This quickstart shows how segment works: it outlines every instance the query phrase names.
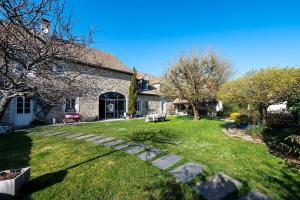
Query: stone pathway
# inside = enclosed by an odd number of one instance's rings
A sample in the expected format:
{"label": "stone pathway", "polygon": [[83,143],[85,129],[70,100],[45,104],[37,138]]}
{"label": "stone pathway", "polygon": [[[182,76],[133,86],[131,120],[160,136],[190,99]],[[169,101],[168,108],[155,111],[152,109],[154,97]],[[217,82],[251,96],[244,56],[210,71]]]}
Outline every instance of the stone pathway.
{"label": "stone pathway", "polygon": [[150,149],[150,150],[145,152],[138,155],[137,155],[141,160],[148,161],[152,159],[157,156],[159,156],[162,152],[161,150],[157,148],[152,148],[154,149]]}
{"label": "stone pathway", "polygon": [[145,150],[146,146],[147,145],[137,145],[125,151],[126,153],[134,155],[139,153]]}
{"label": "stone pathway", "polygon": [[178,181],[182,183],[186,183],[194,179],[198,175],[202,173],[203,173],[205,167],[202,165],[196,163],[190,162],[189,162],[182,165],[175,169],[170,172]]}
{"label": "stone pathway", "polygon": [[[126,142],[120,139],[115,139],[112,137],[106,137],[101,135],[77,133],[67,133],[61,132],[53,133],[45,132],[43,133],[34,133],[35,135],[46,136],[56,136],[79,140],[84,140],[96,144],[105,146],[117,150],[121,150],[129,154],[136,155],[140,159],[146,161],[150,161],[152,165],[159,168],[159,169],[166,170],[178,163],[183,158],[175,154],[161,155],[165,152],[157,148],[147,149],[147,145],[130,142]],[[191,187],[202,197],[207,200],[220,200],[226,198],[237,199],[238,189],[242,187],[242,183],[222,173],[217,174],[208,178],[204,181],[195,184]],[[189,183],[199,175],[203,173],[206,167],[201,164],[193,162],[188,162],[168,172],[179,182],[183,184]],[[271,200],[268,196],[257,191],[250,191],[245,196],[240,198],[239,200]]]}
{"label": "stone pathway", "polygon": [[116,140],[103,144],[108,147],[112,147],[118,145],[122,143],[124,143],[124,141],[122,140]]}
{"label": "stone pathway", "polygon": [[157,167],[164,170],[170,167],[182,159],[182,158],[174,154],[171,154],[164,156],[153,161],[152,164]]}
{"label": "stone pathway", "polygon": [[81,140],[93,137],[94,136],[96,135],[94,134],[88,134],[90,135],[85,135],[78,137],[77,137],[74,139]]}
{"label": "stone pathway", "polygon": [[220,173],[212,177],[208,178],[208,180],[198,183],[193,187],[196,192],[197,192],[206,199],[209,200],[219,200],[223,199],[229,195],[233,194],[234,193],[238,191],[236,190],[242,186],[240,182],[222,173]]}

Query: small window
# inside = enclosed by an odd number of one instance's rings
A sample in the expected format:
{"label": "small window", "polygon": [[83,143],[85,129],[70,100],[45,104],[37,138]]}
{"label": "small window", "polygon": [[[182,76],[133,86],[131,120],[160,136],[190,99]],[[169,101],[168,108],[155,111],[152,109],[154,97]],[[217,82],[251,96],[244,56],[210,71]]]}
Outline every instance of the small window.
{"label": "small window", "polygon": [[148,81],[143,81],[143,86],[142,84],[143,90],[148,90],[149,85]]}
{"label": "small window", "polygon": [[149,102],[147,101],[145,101],[145,109],[147,113],[149,110]]}
{"label": "small window", "polygon": [[141,105],[141,101],[138,100],[136,103],[136,111],[140,111]]}
{"label": "small window", "polygon": [[17,97],[17,113],[21,114],[22,112],[23,114],[23,97]]}
{"label": "small window", "polygon": [[31,105],[30,102],[30,97],[25,97],[24,102],[24,109],[25,113],[30,113],[30,108],[31,110],[30,105]]}
{"label": "small window", "polygon": [[62,66],[57,66],[57,73],[61,73],[60,74],[64,73],[64,70]]}
{"label": "small window", "polygon": [[65,112],[75,112],[76,111],[75,106],[76,104],[76,100],[72,98],[67,98],[66,101],[66,107]]}

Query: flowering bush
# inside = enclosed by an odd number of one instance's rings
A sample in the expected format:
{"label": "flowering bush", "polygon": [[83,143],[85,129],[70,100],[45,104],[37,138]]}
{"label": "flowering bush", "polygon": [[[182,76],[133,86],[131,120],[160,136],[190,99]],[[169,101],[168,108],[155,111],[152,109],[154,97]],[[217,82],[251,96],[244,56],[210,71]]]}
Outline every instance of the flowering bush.
{"label": "flowering bush", "polygon": [[230,114],[230,119],[235,120],[240,114],[241,113],[235,112],[234,112]]}

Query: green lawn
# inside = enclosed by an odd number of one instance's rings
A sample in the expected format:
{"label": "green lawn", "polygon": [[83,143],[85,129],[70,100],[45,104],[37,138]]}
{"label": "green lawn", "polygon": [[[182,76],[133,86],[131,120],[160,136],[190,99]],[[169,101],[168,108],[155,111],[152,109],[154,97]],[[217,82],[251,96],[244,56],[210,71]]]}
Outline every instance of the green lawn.
{"label": "green lawn", "polygon": [[[32,170],[31,183],[23,192],[23,196],[35,199],[196,199],[196,194],[189,186],[176,183],[175,179],[166,172],[162,171],[143,161],[119,151],[115,152],[111,149],[85,142],[57,137],[48,137],[29,135],[25,132],[36,131],[57,131],[101,134],[127,140],[137,140],[173,153],[183,156],[183,160],[174,167],[178,166],[188,160],[198,162],[207,166],[205,176],[209,176],[221,171],[243,182],[244,187],[241,193],[251,189],[256,189],[270,196],[274,199],[300,199],[300,175],[296,168],[289,165],[283,160],[270,154],[266,146],[228,137],[222,133],[222,121],[205,119],[195,122],[188,118],[171,118],[165,122],[145,124],[143,120],[130,120],[124,121],[87,123],[79,125],[45,126],[15,134],[11,136],[0,138],[0,170],[30,165]],[[205,177],[198,177],[199,181]]]}

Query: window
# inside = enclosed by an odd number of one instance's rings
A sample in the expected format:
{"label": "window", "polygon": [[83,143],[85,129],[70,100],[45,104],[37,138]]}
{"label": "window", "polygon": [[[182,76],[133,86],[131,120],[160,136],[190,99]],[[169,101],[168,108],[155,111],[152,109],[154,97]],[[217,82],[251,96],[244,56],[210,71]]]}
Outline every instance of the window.
{"label": "window", "polygon": [[31,112],[31,98],[29,97],[17,97],[17,112],[18,114],[29,113]]}
{"label": "window", "polygon": [[30,113],[30,98],[29,97],[25,97],[24,100],[24,109],[25,113]]}
{"label": "window", "polygon": [[147,101],[145,101],[145,109],[147,113],[149,110],[149,102]]}
{"label": "window", "polygon": [[144,90],[148,90],[149,86],[149,85],[148,81],[143,81],[142,88]]}
{"label": "window", "polygon": [[65,112],[75,112],[76,111],[75,107],[76,103],[76,99],[71,98],[67,98],[66,101],[66,105]]}
{"label": "window", "polygon": [[136,103],[136,111],[140,111],[141,105],[141,101],[138,100]]}
{"label": "window", "polygon": [[23,113],[23,97],[17,97],[17,113],[20,113],[18,114]]}
{"label": "window", "polygon": [[64,70],[62,66],[57,66],[57,71],[56,69],[57,73],[61,74],[64,73]]}

